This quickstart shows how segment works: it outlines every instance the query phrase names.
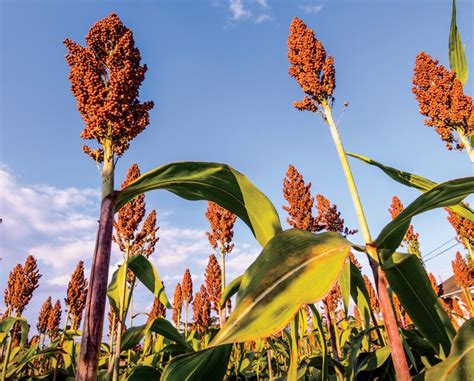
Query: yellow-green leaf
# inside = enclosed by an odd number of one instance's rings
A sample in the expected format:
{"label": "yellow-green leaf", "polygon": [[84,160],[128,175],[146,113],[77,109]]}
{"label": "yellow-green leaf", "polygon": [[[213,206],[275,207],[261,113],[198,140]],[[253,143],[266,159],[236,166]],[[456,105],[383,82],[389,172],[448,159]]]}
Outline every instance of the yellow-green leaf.
{"label": "yellow-green leaf", "polygon": [[265,337],[282,329],[303,304],[316,302],[326,295],[337,280],[341,271],[352,244],[336,232],[314,234],[297,229],[290,229],[275,236],[265,247],[262,252],[243,275],[238,295],[235,309],[211,344],[215,345],[220,344],[254,340],[261,337]]}
{"label": "yellow-green leaf", "polygon": [[450,30],[449,39],[449,56],[450,66],[452,70],[456,72],[456,76],[464,87],[468,77],[468,70],[466,57],[464,47],[462,43],[459,31],[457,27],[456,18],[456,4],[455,0],[453,0],[452,5],[452,14]]}

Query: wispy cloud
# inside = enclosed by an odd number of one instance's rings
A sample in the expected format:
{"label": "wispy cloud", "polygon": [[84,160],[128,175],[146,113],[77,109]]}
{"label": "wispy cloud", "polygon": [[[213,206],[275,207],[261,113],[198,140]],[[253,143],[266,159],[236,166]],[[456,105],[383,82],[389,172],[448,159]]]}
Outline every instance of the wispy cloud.
{"label": "wispy cloud", "polygon": [[304,13],[309,15],[310,14],[314,15],[319,13],[323,8],[323,5],[321,4],[303,4],[305,5],[301,5],[300,8]]}
{"label": "wispy cloud", "polygon": [[269,13],[270,7],[267,0],[226,0],[226,7],[230,13],[230,21],[234,23],[244,21],[250,21],[256,24],[260,24],[271,20],[272,19]]}

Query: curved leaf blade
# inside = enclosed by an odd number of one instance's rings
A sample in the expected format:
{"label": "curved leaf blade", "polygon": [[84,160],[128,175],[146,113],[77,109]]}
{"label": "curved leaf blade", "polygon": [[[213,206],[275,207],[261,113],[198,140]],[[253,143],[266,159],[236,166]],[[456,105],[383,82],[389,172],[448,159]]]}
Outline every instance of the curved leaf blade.
{"label": "curved leaf blade", "polygon": [[235,214],[247,224],[260,244],[264,246],[273,236],[282,230],[280,220],[275,208],[269,199],[249,181],[247,177],[225,164],[205,162],[178,162],[165,165],[144,174],[122,190],[116,193],[116,200],[117,210],[138,195],[154,189],[165,189],[187,200],[208,200],[216,203]]}
{"label": "curved leaf blade", "polygon": [[324,297],[337,280],[352,246],[350,242],[337,233],[324,233],[315,235],[298,229],[290,229],[274,237],[243,275],[235,309],[211,344],[215,345],[229,343],[253,340],[261,337],[265,337],[283,328],[304,303],[313,303]]}
{"label": "curved leaf blade", "polygon": [[451,69],[456,72],[457,77],[462,84],[464,86],[467,81],[468,75],[468,70],[466,57],[464,47],[462,43],[459,31],[457,27],[456,18],[456,4],[455,0],[453,0],[452,5],[452,15],[450,28],[449,41],[449,60]]}
{"label": "curved leaf blade", "polygon": [[155,267],[147,258],[142,255],[134,255],[129,259],[128,264],[129,268],[145,286],[147,288],[153,293],[155,297],[159,299],[162,304],[168,308],[172,308],[172,307],[166,294],[163,283]]}
{"label": "curved leaf blade", "polygon": [[384,227],[375,241],[375,245],[378,249],[388,252],[388,256],[395,251],[399,246],[410,223],[412,217],[435,208],[451,206],[457,204],[466,197],[474,192],[474,177],[466,177],[445,182],[438,185],[421,195],[406,207],[400,214]]}
{"label": "curved leaf blade", "polygon": [[[402,171],[392,167],[386,166],[376,161],[364,156],[353,153],[347,153],[347,155],[358,159],[368,164],[378,167],[390,177],[394,180],[406,186],[415,188],[423,192],[425,192],[437,186],[438,184],[428,179],[408,172]],[[459,215],[472,221],[474,221],[474,213],[464,202],[458,203],[460,204],[449,206],[448,208]]]}
{"label": "curved leaf blade", "polygon": [[469,380],[474,380],[474,318],[472,318],[464,323],[458,332],[454,340],[452,350],[447,359],[428,370],[425,379],[427,381],[446,381]]}
{"label": "curved leaf blade", "polygon": [[382,263],[382,268],[392,289],[397,295],[401,303],[418,329],[421,333],[440,356],[443,357],[449,353],[451,346],[451,342],[455,334],[455,331],[449,318],[440,303],[431,286],[429,279],[423,266],[416,255],[410,254],[394,253],[389,260]]}
{"label": "curved leaf blade", "polygon": [[219,301],[220,305],[221,308],[225,306],[227,302],[233,295],[237,293],[240,287],[241,282],[243,275],[237,277],[233,280],[225,287],[224,291],[221,296],[220,303]]}
{"label": "curved leaf blade", "polygon": [[149,330],[158,334],[181,345],[183,348],[190,349],[189,345],[174,326],[167,320],[163,318],[158,318],[153,321],[149,327]]}
{"label": "curved leaf blade", "polygon": [[127,378],[127,381],[132,381],[153,380],[158,380],[160,377],[160,372],[154,368],[150,366],[144,365],[139,365],[134,367],[130,374]]}
{"label": "curved leaf blade", "polygon": [[192,381],[213,380],[218,381],[223,379],[227,368],[230,356],[232,345],[222,345],[192,353],[178,356],[169,361],[162,374],[161,381]]}

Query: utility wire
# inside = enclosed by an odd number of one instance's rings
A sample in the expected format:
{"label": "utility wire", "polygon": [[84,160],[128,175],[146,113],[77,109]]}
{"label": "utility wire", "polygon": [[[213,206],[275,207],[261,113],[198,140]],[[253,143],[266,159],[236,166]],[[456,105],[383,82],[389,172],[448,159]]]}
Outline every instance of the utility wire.
{"label": "utility wire", "polygon": [[435,252],[441,248],[446,245],[450,242],[456,238],[454,237],[453,237],[447,241],[434,249],[427,253],[423,255],[423,257],[427,257],[431,254]]}
{"label": "utility wire", "polygon": [[457,242],[456,243],[450,246],[444,250],[438,253],[430,258],[426,259],[423,259],[423,260],[425,263],[435,258],[449,250],[460,244],[461,243]]}

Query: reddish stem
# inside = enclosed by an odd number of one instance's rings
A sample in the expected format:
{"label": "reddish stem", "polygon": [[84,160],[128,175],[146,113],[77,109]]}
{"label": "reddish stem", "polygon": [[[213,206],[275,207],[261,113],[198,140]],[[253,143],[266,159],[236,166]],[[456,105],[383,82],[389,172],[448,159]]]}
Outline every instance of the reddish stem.
{"label": "reddish stem", "polygon": [[75,378],[76,381],[95,381],[97,378],[97,371],[99,355],[102,338],[102,333],[105,311],[106,295],[111,252],[111,248],[115,207],[114,198],[112,194],[103,199],[101,206],[99,224],[95,250],[91,270],[85,311],[82,337],[78,365]]}

